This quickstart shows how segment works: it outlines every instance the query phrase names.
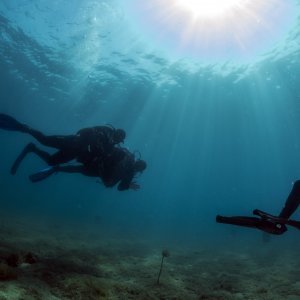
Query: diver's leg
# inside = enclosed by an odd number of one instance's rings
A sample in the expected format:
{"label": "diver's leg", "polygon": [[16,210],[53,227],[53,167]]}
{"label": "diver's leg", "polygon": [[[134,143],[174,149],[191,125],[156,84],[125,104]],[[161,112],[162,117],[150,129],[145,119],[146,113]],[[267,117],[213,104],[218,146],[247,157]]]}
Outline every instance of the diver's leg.
{"label": "diver's leg", "polygon": [[35,144],[31,143],[29,143],[23,150],[19,156],[18,156],[13,165],[11,169],[11,174],[16,174],[18,168],[25,157],[28,153],[34,153],[47,163],[48,165],[53,166],[64,163],[68,162],[76,157],[73,151],[59,151],[55,153],[52,155],[45,151],[38,148]]}
{"label": "diver's leg", "polygon": [[12,117],[6,114],[0,113],[0,129],[2,129],[12,131],[18,131],[22,132],[26,126],[18,121]]}
{"label": "diver's leg", "polygon": [[73,173],[81,173],[83,166],[79,165],[70,165],[64,166],[56,165],[52,167],[49,167],[43,170],[36,173],[30,175],[29,178],[33,183],[35,183],[43,180],[47,178],[53,174],[58,172]]}
{"label": "diver's leg", "polygon": [[55,153],[48,158],[45,157],[43,158],[43,152],[42,155],[42,156],[40,156],[37,152],[36,154],[38,155],[47,162],[49,164],[47,165],[55,166],[57,165],[66,163],[76,158],[76,153],[72,150],[62,150]]}
{"label": "diver's leg", "polygon": [[97,172],[96,172],[92,169],[86,168],[86,166],[82,165],[63,165],[65,166],[57,165],[59,166],[55,166],[55,167],[58,172],[73,173],[79,173],[85,176],[92,177],[97,177],[99,176]]}
{"label": "diver's leg", "polygon": [[25,124],[18,121],[9,115],[0,113],[0,128],[3,129],[12,131],[16,131],[30,134],[38,140],[41,139],[43,139],[44,135],[40,132],[36,130]]}
{"label": "diver's leg", "polygon": [[63,166],[57,165],[51,167],[38,172],[30,175],[29,178],[32,182],[38,182],[47,178],[54,173],[60,172],[69,173],[80,173],[84,175],[93,177],[98,176],[93,172],[88,169],[83,165],[65,165]]}
{"label": "diver's leg", "polygon": [[36,154],[45,161],[49,164],[49,163],[51,159],[51,155],[45,151],[41,150],[38,148],[37,148],[35,144],[31,143],[29,143],[22,151],[15,161],[11,169],[11,174],[16,174],[17,170],[19,167],[21,163],[26,156],[27,154],[32,152]]}
{"label": "diver's leg", "polygon": [[79,136],[75,135],[61,136],[60,135],[48,136],[44,135],[41,131],[36,130],[25,124],[21,123],[15,119],[8,115],[0,113],[0,129],[15,131],[26,133],[34,137],[38,141],[42,144],[46,146],[56,148],[58,149],[73,148],[77,145],[79,140]]}
{"label": "diver's leg", "polygon": [[289,219],[291,215],[295,212],[298,207],[300,203],[300,180],[297,180],[294,184],[292,189],[285,203],[285,205],[279,215],[280,218]]}
{"label": "diver's leg", "polygon": [[84,166],[82,165],[67,165],[63,166],[57,166],[55,167],[57,172],[72,173],[84,173]]}
{"label": "diver's leg", "polygon": [[40,131],[36,130],[25,124],[21,123],[15,119],[8,115],[0,113],[0,129],[10,130],[12,131],[16,131],[29,134],[42,144],[46,146],[56,148],[58,149],[73,148],[77,146],[79,142],[79,136],[75,135],[66,135],[68,136],[61,135],[57,135],[49,136],[45,135]]}
{"label": "diver's leg", "polygon": [[73,149],[77,147],[79,143],[79,136],[73,135],[54,135],[48,136],[42,133],[42,132],[26,126],[26,128],[24,128],[23,132],[29,134],[33,137],[40,143],[45,146],[60,149],[60,150],[67,149]]}

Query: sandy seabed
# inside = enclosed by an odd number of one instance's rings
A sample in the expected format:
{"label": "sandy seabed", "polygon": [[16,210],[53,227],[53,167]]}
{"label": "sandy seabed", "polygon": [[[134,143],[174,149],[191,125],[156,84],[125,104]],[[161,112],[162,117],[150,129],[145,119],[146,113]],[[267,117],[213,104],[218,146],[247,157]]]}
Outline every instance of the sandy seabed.
{"label": "sandy seabed", "polygon": [[293,300],[300,299],[300,264],[299,247],[287,250],[277,249],[277,242],[260,240],[240,247],[229,242],[230,247],[218,247],[209,244],[190,247],[179,245],[169,247],[170,257],[165,258],[159,286],[156,281],[160,266],[162,248],[152,241],[130,238],[104,237],[96,231],[78,226],[57,225],[44,223],[35,224],[31,221],[6,219],[2,218],[0,225],[0,300],[59,299],[203,299],[211,300],[232,299],[262,299],[269,300],[284,299]]}

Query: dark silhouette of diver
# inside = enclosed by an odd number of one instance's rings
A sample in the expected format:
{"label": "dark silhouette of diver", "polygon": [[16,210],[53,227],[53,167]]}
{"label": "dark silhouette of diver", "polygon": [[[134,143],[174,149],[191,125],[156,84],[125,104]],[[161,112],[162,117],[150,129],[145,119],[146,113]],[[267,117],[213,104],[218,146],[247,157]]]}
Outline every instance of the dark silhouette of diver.
{"label": "dark silhouette of diver", "polygon": [[271,234],[280,235],[287,231],[287,225],[300,229],[300,221],[291,220],[290,218],[292,214],[296,211],[300,203],[300,180],[297,180],[294,184],[292,189],[285,203],[284,207],[280,212],[279,216],[274,216],[260,210],[256,209],[253,212],[253,214],[259,217],[238,216],[228,217],[217,215],[216,220],[218,223],[222,223],[241,226],[255,228]]}
{"label": "dark silhouette of diver", "polygon": [[57,172],[74,173],[80,173],[86,176],[95,177],[101,177],[103,184],[107,187],[112,187],[118,184],[118,190],[122,191],[130,189],[137,190],[141,187],[133,180],[137,174],[142,172],[146,169],[147,165],[145,161],[140,159],[135,159],[135,155],[130,152],[125,148],[115,147],[104,159],[100,158],[95,158],[91,164],[69,165],[57,165],[46,169],[40,172],[30,175],[29,177],[31,181],[36,182],[45,179],[50,175]]}
{"label": "dark silhouette of diver", "polygon": [[[36,182],[44,179],[56,172],[79,173],[88,176],[105,178],[102,180],[105,186],[113,186],[120,180],[118,190],[134,189],[138,189],[139,185],[132,181],[137,172],[142,172],[146,167],[146,163],[142,160],[135,160],[134,155],[124,148],[115,147],[124,141],[126,134],[124,130],[120,129],[115,129],[109,126],[98,126],[81,129],[74,135],[60,135],[46,136],[41,132],[19,122],[10,116],[4,114],[0,114],[0,128],[2,129],[21,132],[29,134],[44,146],[56,148],[58,151],[52,155],[47,152],[40,149],[33,143],[29,143],[23,150],[14,163],[11,169],[11,173],[15,174],[20,164],[28,153],[34,153],[46,162],[51,167],[34,174],[30,176],[31,181]],[[67,163],[75,159],[81,165],[68,165],[60,166],[60,164]],[[116,169],[116,172],[111,171]]]}
{"label": "dark silhouette of diver", "polygon": [[58,149],[58,151],[52,155],[47,152],[40,149],[33,143],[29,143],[23,150],[16,160],[11,169],[11,173],[15,174],[20,164],[27,154],[31,152],[37,155],[49,165],[52,166],[68,162],[75,159],[84,164],[88,164],[92,162],[95,157],[100,157],[111,151],[115,145],[123,142],[126,135],[125,131],[121,129],[117,129],[107,126],[98,126],[81,129],[74,135],[54,135],[48,136],[39,131],[19,122],[10,116],[4,114],[0,114],[0,128],[6,130],[17,131],[29,134],[35,138],[40,143],[45,146]]}

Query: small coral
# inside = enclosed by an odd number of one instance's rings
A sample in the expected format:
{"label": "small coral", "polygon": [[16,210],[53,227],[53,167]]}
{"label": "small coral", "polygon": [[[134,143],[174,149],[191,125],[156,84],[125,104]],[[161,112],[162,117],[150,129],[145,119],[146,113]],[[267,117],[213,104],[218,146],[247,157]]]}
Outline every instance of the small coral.
{"label": "small coral", "polygon": [[165,248],[162,252],[162,256],[165,257],[169,257],[170,256],[170,252],[166,249]]}
{"label": "small coral", "polygon": [[170,255],[170,252],[166,249],[164,249],[161,254],[162,256],[160,268],[157,280],[157,284],[161,283],[160,282],[160,278],[163,267],[164,258],[167,257],[171,256]]}

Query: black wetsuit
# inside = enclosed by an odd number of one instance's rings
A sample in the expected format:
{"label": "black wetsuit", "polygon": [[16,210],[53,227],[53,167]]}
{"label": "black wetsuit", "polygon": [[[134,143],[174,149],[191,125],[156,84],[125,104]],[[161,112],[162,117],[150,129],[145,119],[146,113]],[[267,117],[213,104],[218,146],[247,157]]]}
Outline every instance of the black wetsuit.
{"label": "black wetsuit", "polygon": [[285,203],[284,207],[281,211],[278,217],[274,216],[258,210],[257,209],[253,211],[253,214],[258,216],[261,218],[254,217],[242,216],[226,217],[218,215],[215,220],[220,223],[256,228],[264,231],[270,233],[280,235],[287,231],[286,225],[292,226],[300,230],[300,222],[298,221],[290,220],[290,218],[299,206],[300,202],[300,180],[297,180],[294,184],[292,189]]}
{"label": "black wetsuit", "polygon": [[135,163],[135,159],[134,155],[125,148],[118,147],[120,148],[115,147],[105,161],[103,171],[101,177],[103,182],[107,187],[111,187],[115,185],[119,182],[118,186],[118,190],[125,190],[129,189],[131,183],[135,175],[134,165]]}
{"label": "black wetsuit", "polygon": [[[48,136],[39,131],[19,122],[12,117],[8,115],[0,113],[0,128],[6,130],[17,131],[29,134],[44,146],[50,147],[58,149],[57,153],[52,154],[40,149],[35,144],[30,143],[25,147],[12,166],[11,173],[15,174],[21,162],[28,153],[34,153],[44,160],[48,165],[53,167],[44,172],[45,170],[31,175],[30,178],[33,182],[37,182],[46,178],[55,172],[80,173],[87,176],[102,178],[104,185],[108,187],[112,187],[118,183],[118,190],[124,190],[129,189],[135,174],[134,165],[135,167],[135,156],[126,149],[117,146],[114,137],[115,129],[108,126],[99,126],[81,129],[74,135],[56,135]],[[76,160],[81,165],[60,165],[67,163],[72,160]]]}
{"label": "black wetsuit", "polygon": [[280,218],[289,219],[294,212],[296,211],[299,206],[300,202],[300,180],[296,180],[298,181],[295,181],[292,189],[285,203],[285,205],[279,215]]}
{"label": "black wetsuit", "polygon": [[37,130],[31,128],[25,125],[24,124],[20,131],[31,135],[40,143],[45,146],[58,149],[58,151],[52,154],[40,149],[32,143],[28,144],[24,149],[15,162],[11,170],[12,174],[15,174],[18,167],[21,162],[28,153],[33,152],[46,162],[49,166],[54,166],[68,162],[72,160],[76,160],[84,165],[88,168],[93,168],[91,167],[97,159],[100,163],[100,161],[105,159],[105,155],[113,150],[114,147],[113,138],[114,129],[107,126],[97,126],[89,128],[85,128],[78,131],[76,135],[54,135],[48,136]]}
{"label": "black wetsuit", "polygon": [[75,173],[80,173],[87,176],[96,177],[100,177],[102,181],[106,187],[112,187],[118,184],[118,190],[121,191],[129,189],[133,179],[135,175],[134,165],[135,161],[134,155],[126,149],[121,147],[114,147],[112,151],[105,158],[105,160],[95,158],[92,164],[76,165],[57,166],[56,169],[57,172]]}

